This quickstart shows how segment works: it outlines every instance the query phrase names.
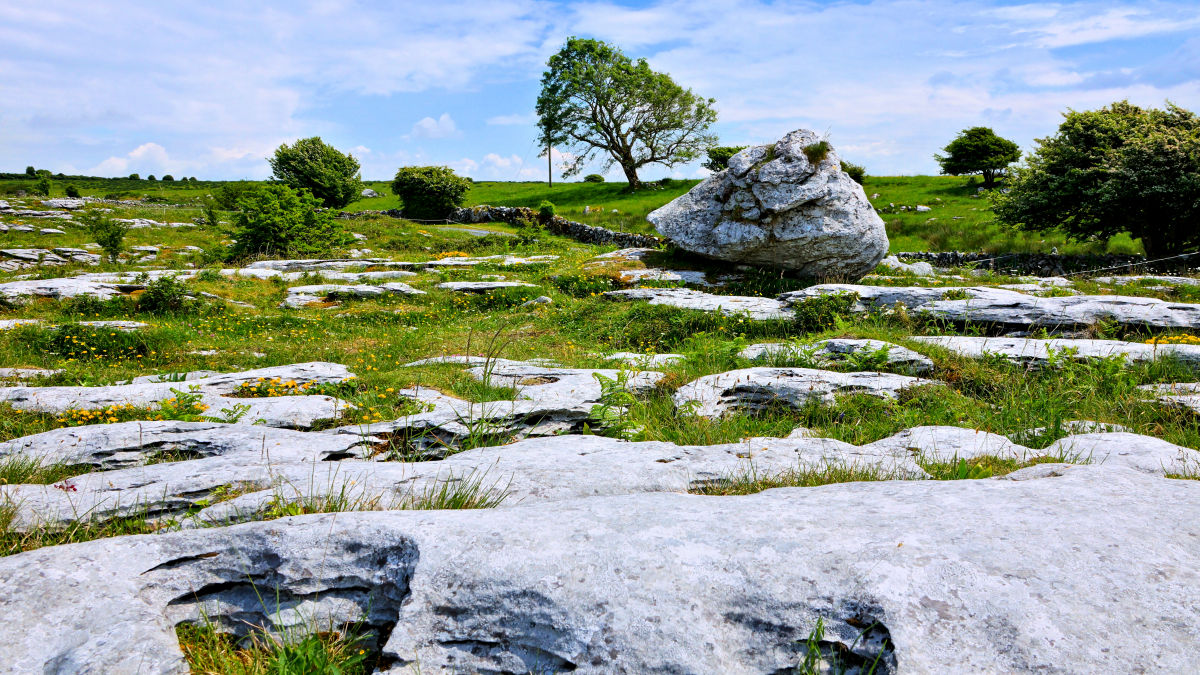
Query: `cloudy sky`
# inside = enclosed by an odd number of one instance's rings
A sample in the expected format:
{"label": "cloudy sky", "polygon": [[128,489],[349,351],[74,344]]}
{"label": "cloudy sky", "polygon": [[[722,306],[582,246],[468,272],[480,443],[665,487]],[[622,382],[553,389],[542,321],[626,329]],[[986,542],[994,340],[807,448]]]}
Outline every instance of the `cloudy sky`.
{"label": "cloudy sky", "polygon": [[[361,160],[365,179],[385,179],[403,164],[446,164],[480,180],[545,179],[545,159],[539,159],[532,111],[545,61],[571,35],[603,38],[718,103],[717,134],[728,144],[764,143],[800,126],[826,134],[841,154],[878,175],[936,173],[932,155],[963,127],[984,124],[1030,149],[1034,139],[1052,134],[1065,108],[1088,109],[1121,99],[1158,107],[1166,100],[1200,111],[1200,3],[1195,0],[1017,3],[998,0],[905,0],[839,1],[686,0],[569,2],[525,0],[358,2],[347,0],[149,2],[40,0],[0,3],[0,171],[22,171],[28,163],[57,172],[113,175],[170,173],[211,179],[262,178],[270,173],[265,159],[279,144],[315,134]],[[648,170],[644,177],[701,175],[697,165]]]}

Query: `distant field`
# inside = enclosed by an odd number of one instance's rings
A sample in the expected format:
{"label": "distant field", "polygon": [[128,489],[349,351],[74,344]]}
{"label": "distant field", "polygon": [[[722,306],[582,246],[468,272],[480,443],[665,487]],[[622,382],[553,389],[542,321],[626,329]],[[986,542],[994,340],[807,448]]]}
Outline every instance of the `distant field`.
{"label": "distant field", "polygon": [[[1142,253],[1140,244],[1123,234],[1106,241],[1070,242],[1058,233],[1029,233],[1008,229],[996,223],[986,199],[976,195],[977,184],[962,178],[937,176],[883,177],[867,176],[865,191],[886,222],[892,252],[953,250],[995,252],[1048,252],[1056,248],[1062,253]],[[654,233],[645,217],[649,212],[683,194],[700,181],[679,179],[669,187],[642,191],[632,195],[623,193],[625,183],[557,183],[551,188],[536,182],[476,182],[467,196],[467,205],[538,206],[544,199],[554,203],[560,216],[625,232]],[[62,196],[66,184],[74,184],[86,196],[149,197],[169,202],[194,202],[222,187],[223,182],[205,181],[194,183],[95,178],[53,179],[53,196]],[[352,211],[400,208],[400,200],[390,193],[389,181],[367,181],[367,185],[382,196],[356,201],[345,209]],[[0,178],[0,197],[32,186],[32,181],[22,178]],[[918,205],[931,207],[927,213],[910,210]],[[591,207],[589,214],[583,215],[584,206]]]}

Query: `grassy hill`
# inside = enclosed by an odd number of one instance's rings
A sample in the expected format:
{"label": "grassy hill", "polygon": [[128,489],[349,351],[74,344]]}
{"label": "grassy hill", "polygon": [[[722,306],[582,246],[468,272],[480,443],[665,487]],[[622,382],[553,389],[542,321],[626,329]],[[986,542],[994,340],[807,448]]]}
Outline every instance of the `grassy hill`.
{"label": "grassy hill", "polygon": [[[1048,252],[1055,248],[1064,253],[1141,253],[1141,245],[1124,234],[1105,241],[1069,242],[1059,233],[1029,233],[1008,229],[996,223],[987,200],[977,194],[977,183],[963,178],[938,176],[868,177],[864,189],[886,222],[892,252],[952,250],[995,252]],[[645,218],[649,212],[687,192],[698,180],[675,180],[667,186],[650,188],[633,194],[624,193],[625,183],[556,183],[552,188],[540,182],[476,182],[467,196],[467,205],[537,206],[545,199],[555,204],[559,214],[570,219],[625,232],[655,233]],[[53,180],[53,196],[62,196],[66,184],[73,184],[86,196],[129,198],[148,197],[158,201],[180,203],[198,202],[202,197],[219,189],[224,183],[215,181],[183,182],[71,177]],[[390,182],[368,180],[366,184],[382,196],[359,200],[346,207],[351,211],[400,208],[400,200],[390,193]],[[0,196],[32,187],[32,181],[22,177],[0,176]],[[929,212],[916,212],[917,205],[931,207]]]}

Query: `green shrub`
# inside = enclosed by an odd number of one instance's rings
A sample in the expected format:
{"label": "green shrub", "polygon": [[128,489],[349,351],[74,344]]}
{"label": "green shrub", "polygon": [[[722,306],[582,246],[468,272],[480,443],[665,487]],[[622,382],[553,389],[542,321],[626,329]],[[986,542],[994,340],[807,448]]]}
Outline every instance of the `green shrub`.
{"label": "green shrub", "polygon": [[210,196],[206,196],[201,203],[201,213],[207,227],[214,228],[219,225],[220,219],[218,207],[216,199]]}
{"label": "green shrub", "polygon": [[43,196],[49,196],[51,191],[51,183],[48,177],[42,176],[34,183],[31,189],[31,194]]}
{"label": "green shrub", "polygon": [[602,183],[606,181],[603,175],[592,173],[594,174],[589,174],[584,177],[582,181],[589,183]]}
{"label": "green shrub", "polygon": [[110,263],[115,263],[124,249],[124,240],[129,228],[128,224],[119,222],[99,208],[89,208],[78,214],[79,221],[105,253]]}
{"label": "green shrub", "polygon": [[427,166],[425,167],[403,167],[399,169],[392,184],[392,190],[403,202],[404,217],[413,219],[432,220],[446,219],[452,209],[462,206],[470,186],[468,181],[456,175],[453,170],[447,167]]}
{"label": "green shrub", "polygon": [[30,177],[35,177],[37,174],[34,166],[31,165],[26,167],[25,174]]}
{"label": "green shrub", "polygon": [[841,170],[850,176],[852,180],[861,185],[864,184],[865,176],[865,167],[842,160],[841,163]]}
{"label": "green shrub", "polygon": [[174,178],[171,174],[167,174],[163,176],[161,180],[165,182],[174,182]]}
{"label": "green shrub", "polygon": [[233,250],[235,256],[266,254],[308,255],[321,254],[349,243],[353,240],[331,211],[321,209],[319,201],[306,190],[298,192],[283,184],[269,184],[260,187],[242,197],[238,204],[239,210],[234,219],[236,243]]}
{"label": "green shrub", "polygon": [[538,215],[539,219],[543,224],[549,222],[556,214],[556,208],[554,204],[548,200],[544,200],[539,204],[538,211]]}
{"label": "green shrub", "polygon": [[178,313],[187,308],[190,300],[185,283],[174,275],[163,275],[147,284],[146,290],[138,297],[137,306],[139,312],[159,314],[169,314]]}
{"label": "green shrub", "polygon": [[141,179],[139,174],[137,173],[131,173],[128,177],[129,180],[139,180]]}
{"label": "green shrub", "polygon": [[730,158],[738,152],[746,148],[748,146],[716,146],[707,149],[706,153],[708,158],[701,166],[714,172],[718,172],[726,169]]}
{"label": "green shrub", "polygon": [[859,297],[857,293],[836,293],[817,296],[793,305],[796,326],[800,331],[807,332],[822,331],[836,326],[838,322],[850,318]]}
{"label": "green shrub", "polygon": [[69,184],[65,186],[65,195],[70,198],[79,198],[81,194],[78,188],[73,184]]}
{"label": "green shrub", "polygon": [[363,189],[360,173],[360,164],[352,155],[344,154],[324,142],[318,137],[297,140],[292,146],[281,145],[269,161],[275,179],[296,190],[307,189],[328,208],[342,208],[360,196]]}
{"label": "green shrub", "polygon": [[148,175],[146,179],[148,181],[156,181],[156,177],[152,174],[150,175]]}
{"label": "green shrub", "polygon": [[233,211],[239,208],[238,204],[241,199],[257,189],[258,185],[248,182],[243,181],[237,182],[225,183],[218,189],[213,197],[215,199],[217,208],[226,211]]}

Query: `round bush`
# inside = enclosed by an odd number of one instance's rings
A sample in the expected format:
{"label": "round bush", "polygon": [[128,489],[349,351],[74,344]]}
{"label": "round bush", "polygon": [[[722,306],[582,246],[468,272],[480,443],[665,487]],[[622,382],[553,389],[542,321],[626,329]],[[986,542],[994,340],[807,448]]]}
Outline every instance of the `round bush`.
{"label": "round bush", "polygon": [[351,155],[342,153],[335,148],[323,142],[319,136],[298,140],[291,146],[281,145],[269,161],[274,178],[296,190],[307,189],[327,207],[340,209],[359,197],[363,187],[360,174],[360,163]]}
{"label": "round bush", "polygon": [[238,202],[238,211],[234,217],[236,244],[233,250],[235,256],[266,254],[312,255],[324,253],[349,243],[352,239],[332,212],[321,208],[321,204],[307,189],[297,192],[284,184],[268,184],[247,192]]}
{"label": "round bush", "polygon": [[424,167],[403,167],[399,169],[392,184],[392,192],[402,199],[405,218],[424,220],[441,220],[446,218],[451,211],[464,203],[466,194],[470,187],[470,182],[466,179],[458,176],[448,167],[428,166]]}
{"label": "round bush", "polygon": [[593,183],[602,183],[606,181],[603,175],[593,173],[586,175],[583,179],[584,182]]}
{"label": "round bush", "polygon": [[79,189],[73,184],[67,184],[64,189],[66,196],[70,198],[79,198],[81,195]]}

